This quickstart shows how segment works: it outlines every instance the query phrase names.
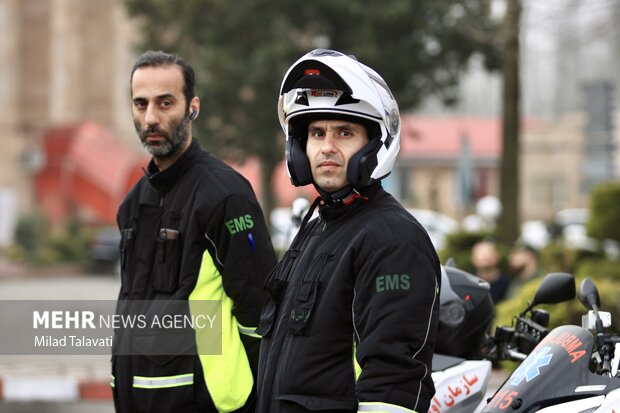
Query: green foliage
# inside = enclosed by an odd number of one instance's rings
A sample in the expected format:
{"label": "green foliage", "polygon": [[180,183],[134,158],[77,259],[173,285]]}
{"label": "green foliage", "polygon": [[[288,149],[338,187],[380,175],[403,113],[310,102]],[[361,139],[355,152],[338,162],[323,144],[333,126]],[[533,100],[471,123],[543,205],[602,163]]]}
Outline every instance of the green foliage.
{"label": "green foliage", "polygon": [[15,243],[24,250],[22,251],[26,257],[34,256],[36,252],[42,245],[48,233],[48,223],[44,216],[38,212],[34,212],[19,218],[15,232]]}
{"label": "green foliage", "polygon": [[51,251],[48,255],[57,257],[57,260],[68,262],[72,262],[85,261],[88,257],[88,245],[85,237],[80,233],[73,233],[70,231],[63,231],[47,240],[45,247],[46,249]]}
{"label": "green foliage", "polygon": [[620,207],[620,182],[610,182],[598,186],[592,191],[590,206],[590,216],[587,225],[587,231],[590,236],[599,240],[611,239],[616,241],[620,241]]}
{"label": "green foliage", "polygon": [[33,264],[40,266],[50,266],[58,263],[62,260],[62,256],[57,250],[50,246],[46,245],[37,250],[33,260]]}
{"label": "green foliage", "polygon": [[488,67],[497,67],[497,52],[494,43],[496,29],[490,17],[490,1],[444,0],[387,0],[380,2],[359,2],[339,0],[319,0],[311,2],[276,0],[257,0],[232,3],[226,0],[186,0],[175,2],[164,0],[125,0],[130,15],[141,18],[144,41],[140,48],[163,49],[184,55],[197,71],[197,89],[203,109],[195,124],[205,135],[197,134],[210,150],[221,156],[241,158],[249,154],[260,157],[264,177],[270,177],[276,164],[283,158],[283,143],[275,109],[282,77],[290,65],[310,49],[328,47],[352,54],[379,72],[386,79],[403,110],[413,107],[430,94],[436,94],[448,103],[458,99],[458,81],[472,54],[483,53]]}
{"label": "green foliage", "polygon": [[539,262],[540,268],[548,272],[566,272],[576,274],[592,273],[601,276],[617,277],[620,272],[620,263],[606,259],[604,251],[595,251],[566,248],[561,241],[554,241],[539,251]]}
{"label": "green foliage", "polygon": [[620,281],[620,262],[608,260],[604,258],[585,258],[587,259],[580,260],[577,266],[575,273],[579,275],[600,278],[604,278],[612,280]]}
{"label": "green foliage", "polygon": [[3,255],[10,260],[16,262],[22,262],[27,259],[27,255],[26,250],[22,246],[17,244],[13,244],[4,249],[2,252]]}
{"label": "green foliage", "polygon": [[15,245],[10,248],[7,255],[14,260],[28,262],[38,265],[48,265],[63,262],[82,262],[88,257],[88,236],[76,220],[69,220],[64,227],[58,228],[52,231],[44,216],[37,212],[19,219],[15,234]]}
{"label": "green foliage", "polygon": [[560,241],[554,241],[539,251],[539,265],[542,270],[548,272],[563,272],[574,273],[577,266],[579,255],[579,251],[565,248]]}

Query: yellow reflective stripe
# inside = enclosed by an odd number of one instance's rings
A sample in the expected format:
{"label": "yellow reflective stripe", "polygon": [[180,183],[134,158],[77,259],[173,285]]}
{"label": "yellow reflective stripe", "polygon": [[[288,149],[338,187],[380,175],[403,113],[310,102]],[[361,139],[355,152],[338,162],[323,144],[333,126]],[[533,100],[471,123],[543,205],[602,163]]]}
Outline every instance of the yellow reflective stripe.
{"label": "yellow reflective stripe", "polygon": [[360,402],[358,406],[358,412],[392,413],[417,413],[416,411],[412,410],[396,405],[387,403],[377,402]]}
{"label": "yellow reflective stripe", "polygon": [[133,387],[136,388],[152,389],[176,387],[189,385],[193,385],[194,373],[185,374],[172,376],[156,377],[134,376],[133,379]]}
{"label": "yellow reflective stripe", "polygon": [[261,338],[261,336],[260,335],[256,333],[256,327],[246,327],[238,323],[238,329],[240,333],[256,338]]}
{"label": "yellow reflective stripe", "polygon": [[115,377],[114,375],[110,375],[110,385],[111,387],[115,387]]}
{"label": "yellow reflective stripe", "polygon": [[356,344],[354,340],[353,342],[353,362],[355,374],[355,380],[357,381],[362,371],[362,369],[358,362],[357,363],[356,350]]}
{"label": "yellow reflective stripe", "polygon": [[[245,349],[241,341],[236,318],[232,315],[233,301],[225,294],[222,283],[221,276],[209,252],[204,251],[199,274],[196,285],[189,298],[191,311],[191,301],[214,300],[220,300],[222,311],[222,355],[198,354],[210,396],[219,412],[229,412],[240,409],[246,402],[251,392],[254,381]],[[208,340],[207,334],[213,334],[209,329],[196,329],[196,339],[198,343]]]}

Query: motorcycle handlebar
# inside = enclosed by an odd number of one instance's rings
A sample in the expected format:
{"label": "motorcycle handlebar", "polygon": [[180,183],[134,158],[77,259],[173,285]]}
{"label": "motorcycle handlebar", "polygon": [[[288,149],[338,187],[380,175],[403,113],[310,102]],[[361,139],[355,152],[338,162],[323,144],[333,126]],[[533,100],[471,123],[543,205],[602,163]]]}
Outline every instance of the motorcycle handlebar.
{"label": "motorcycle handlebar", "polygon": [[548,331],[545,327],[540,325],[529,318],[522,315],[515,318],[515,327],[501,326],[497,327],[494,335],[491,340],[493,344],[491,350],[485,354],[487,358],[499,361],[504,360],[511,360],[522,361],[546,335]]}
{"label": "motorcycle handlebar", "polygon": [[522,361],[526,359],[527,357],[527,355],[517,351],[509,349],[507,352],[507,355],[510,359],[518,361]]}

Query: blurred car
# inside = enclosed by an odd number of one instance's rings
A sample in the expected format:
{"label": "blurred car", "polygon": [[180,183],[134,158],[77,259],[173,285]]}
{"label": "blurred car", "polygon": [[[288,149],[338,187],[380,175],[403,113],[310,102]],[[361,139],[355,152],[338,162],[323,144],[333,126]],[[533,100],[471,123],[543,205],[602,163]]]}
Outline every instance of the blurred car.
{"label": "blurred car", "polygon": [[[271,214],[271,236],[274,247],[278,250],[287,249],[298,230],[301,219],[307,210],[308,205],[300,202],[296,205],[294,202],[293,208],[275,208]],[[459,222],[445,214],[430,210],[424,209],[410,208],[406,210],[417,219],[427,231],[437,251],[441,250],[445,245],[447,235],[459,229]],[[315,209],[315,216],[317,212]]]}
{"label": "blurred car", "polygon": [[116,274],[120,274],[120,249],[119,249],[121,237],[118,229],[114,227],[104,227],[96,230],[90,244],[90,259],[93,269],[98,272],[110,272]]}
{"label": "blurred car", "polygon": [[282,207],[273,209],[270,216],[271,226],[271,238],[273,245],[276,250],[280,250],[287,249],[290,243],[291,235],[295,229],[291,217],[290,208]]}
{"label": "blurred car", "polygon": [[543,220],[530,220],[522,223],[520,229],[521,232],[519,241],[537,250],[544,248],[551,242],[552,237],[547,225]]}
{"label": "blurred car", "polygon": [[555,216],[555,223],[561,227],[565,227],[569,225],[586,225],[589,217],[589,208],[569,208],[558,211]]}
{"label": "blurred car", "polygon": [[445,247],[446,241],[446,236],[459,230],[459,222],[449,216],[439,212],[431,210],[414,208],[408,208],[407,211],[416,218],[427,231],[436,250],[439,251]]}
{"label": "blurred car", "polygon": [[[283,207],[276,208],[272,210],[270,218],[271,226],[271,237],[274,248],[279,251],[283,251],[287,249],[297,233],[302,219],[310,206],[310,202],[304,198],[297,198],[292,203],[291,208]],[[319,211],[315,210],[313,216],[314,218]]]}
{"label": "blurred car", "polygon": [[565,245],[569,248],[594,251],[598,250],[598,243],[595,239],[588,237],[586,228],[589,215],[589,208],[569,208],[561,210],[556,213],[554,221],[560,230],[560,235],[564,241]]}

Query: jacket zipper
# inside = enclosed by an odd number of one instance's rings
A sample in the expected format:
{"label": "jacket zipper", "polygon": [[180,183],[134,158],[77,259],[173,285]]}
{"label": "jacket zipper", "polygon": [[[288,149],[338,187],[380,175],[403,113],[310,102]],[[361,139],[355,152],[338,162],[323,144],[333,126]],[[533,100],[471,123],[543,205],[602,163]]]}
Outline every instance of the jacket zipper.
{"label": "jacket zipper", "polygon": [[319,216],[321,231],[321,233],[324,233],[327,228],[327,222],[324,217],[322,212],[319,208]]}

